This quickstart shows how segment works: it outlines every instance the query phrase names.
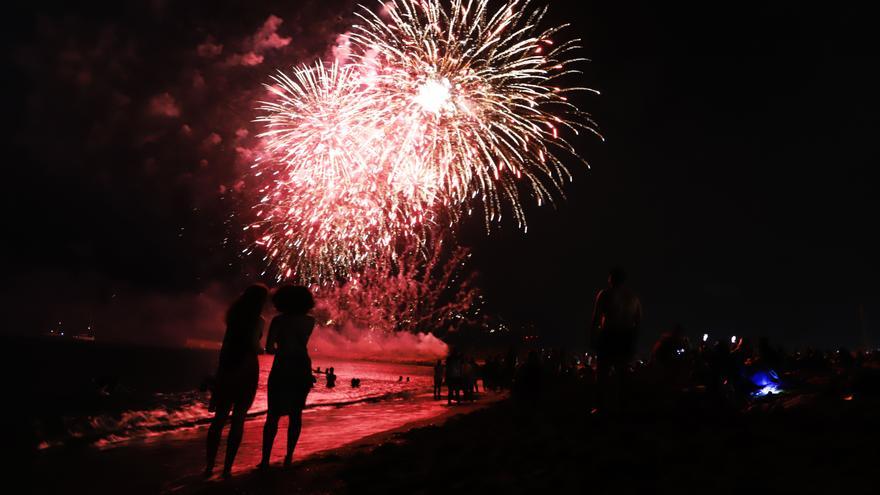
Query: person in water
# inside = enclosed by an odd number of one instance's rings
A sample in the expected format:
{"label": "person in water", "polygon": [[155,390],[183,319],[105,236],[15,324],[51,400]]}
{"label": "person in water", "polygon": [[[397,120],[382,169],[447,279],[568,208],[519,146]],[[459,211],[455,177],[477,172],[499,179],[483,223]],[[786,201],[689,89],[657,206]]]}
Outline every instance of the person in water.
{"label": "person in water", "polygon": [[326,388],[334,388],[336,381],[337,377],[335,374],[335,367],[331,367],[327,369],[326,376]]}
{"label": "person in water", "polygon": [[212,474],[223,428],[231,413],[232,421],[228,436],[223,475],[226,479],[230,476],[233,463],[242,439],[244,423],[247,412],[253,402],[256,393],[259,375],[258,350],[265,322],[261,315],[262,310],[268,296],[268,289],[262,285],[252,285],[232,305],[226,315],[226,331],[220,354],[218,369],[211,400],[215,413],[210,425],[207,436],[207,454],[205,476]]}
{"label": "person in water", "polygon": [[268,380],[268,410],[263,432],[262,459],[258,467],[263,468],[268,467],[280,417],[289,416],[286,454],[283,465],[288,466],[292,461],[294,449],[299,438],[302,426],[302,412],[305,406],[307,396],[314,383],[310,358],[307,349],[307,345],[315,324],[314,318],[307,313],[316,305],[311,293],[306,287],[287,285],[278,289],[272,297],[273,304],[280,314],[273,318],[269,330],[266,343],[266,352],[275,355]]}

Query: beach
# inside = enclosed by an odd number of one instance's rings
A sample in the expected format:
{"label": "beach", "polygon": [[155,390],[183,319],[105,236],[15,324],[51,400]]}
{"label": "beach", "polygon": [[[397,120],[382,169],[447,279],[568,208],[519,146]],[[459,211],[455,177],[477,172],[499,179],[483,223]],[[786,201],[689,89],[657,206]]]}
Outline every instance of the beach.
{"label": "beach", "polygon": [[[880,407],[880,368],[873,357],[855,366],[841,353],[801,355],[785,364],[778,390],[764,396],[748,394],[733,401],[692,381],[670,382],[657,368],[639,367],[633,371],[631,401],[620,411],[596,410],[596,387],[589,374],[577,376],[548,367],[534,380],[519,374],[513,391],[481,391],[474,402],[448,405],[446,400],[434,400],[430,390],[432,367],[421,364],[315,359],[317,366],[335,365],[340,378],[336,389],[328,389],[321,379],[311,394],[303,418],[304,426],[291,467],[282,467],[286,420],[277,439],[270,469],[257,470],[265,411],[265,394],[258,395],[245,426],[244,437],[230,480],[221,479],[218,468],[210,479],[203,478],[208,394],[197,389],[198,376],[210,369],[213,355],[189,351],[81,347],[62,354],[88,360],[61,380],[40,382],[19,405],[33,417],[21,425],[46,425],[53,414],[65,429],[50,437],[42,426],[29,434],[45,436],[34,444],[25,470],[19,471],[31,493],[482,493],[736,493],[758,490],[782,493],[840,493],[869,485],[880,453],[875,423]],[[84,389],[80,380],[111,364],[119,371],[117,390],[98,400],[89,395],[76,400],[56,401],[57,393]],[[33,416],[41,398],[56,405],[56,409]],[[159,354],[170,367],[167,374],[154,367]],[[345,383],[355,374],[364,380],[360,390]],[[39,347],[42,357],[59,355],[51,348]],[[153,370],[148,377],[137,371],[142,368]],[[20,352],[24,361],[36,358]]]}
{"label": "beach", "polygon": [[[673,404],[666,403],[662,408],[640,407],[613,415],[592,414],[588,391],[575,384],[546,385],[537,401],[493,393],[483,394],[476,403],[446,407],[444,400],[436,403],[444,412],[346,442],[330,442],[310,435],[308,414],[294,464],[287,468],[281,466],[278,446],[270,470],[255,470],[262,420],[248,420],[244,442],[231,480],[201,478],[199,471],[205,431],[200,428],[162,440],[105,450],[94,449],[77,457],[35,466],[38,472],[51,472],[53,476],[40,479],[35,493],[118,493],[250,494],[271,493],[738,493],[753,491],[776,493],[845,493],[869,485],[878,459],[878,437],[874,424],[880,401],[874,394],[842,395],[827,386],[807,392],[797,391],[755,400],[742,410],[719,409],[697,397],[683,395]],[[169,466],[189,465],[188,474],[169,477]],[[341,425],[353,418],[344,408],[335,408]],[[367,409],[363,417],[379,419]],[[317,443],[327,448],[312,450]]]}
{"label": "beach", "polygon": [[[238,479],[251,477],[259,460],[263,421],[263,415],[246,421],[243,443],[237,455],[232,481],[221,481],[218,469],[213,479],[205,480],[203,476],[206,427],[202,426],[120,443],[108,448],[81,447],[74,451],[68,449],[41,453],[33,466],[35,472],[50,472],[52,477],[36,477],[30,481],[35,493],[116,493],[121,490],[127,493],[189,493],[235,486]],[[383,445],[404,432],[416,428],[440,425],[451,418],[478,410],[504,398],[504,394],[485,394],[475,403],[448,406],[445,401],[434,401],[429,394],[416,397],[363,403],[357,406],[320,408],[304,412],[303,432],[295,454],[295,466],[309,466],[340,454],[334,452],[354,452]],[[273,451],[273,472],[280,471],[284,448],[283,429]],[[222,459],[224,444],[218,456]],[[282,429],[287,421],[282,420]]]}
{"label": "beach", "polygon": [[[32,347],[20,346],[19,360],[30,362],[40,358],[53,364],[53,369],[32,375],[22,391],[19,414],[27,415],[16,435],[30,439],[31,457],[29,483],[35,493],[65,493],[86,491],[93,493],[157,493],[196,489],[205,486],[203,477],[206,431],[212,414],[208,409],[209,392],[200,388],[200,383],[213,369],[217,354],[205,351],[115,347],[51,342]],[[316,373],[318,381],[309,396],[303,415],[304,428],[294,456],[297,463],[352,445],[372,445],[388,435],[425,425],[438,424],[453,416],[468,413],[504,398],[502,393],[481,394],[476,402],[452,406],[432,398],[433,368],[424,364],[351,360],[316,357],[313,364],[323,370],[334,365],[338,381],[335,387],[327,388],[324,374]],[[273,356],[260,355],[260,387],[245,424],[244,438],[233,471],[234,479],[250,473],[259,461],[262,432],[266,410],[266,382]],[[282,419],[272,461],[280,465],[284,455],[286,419]],[[354,377],[361,379],[359,388],[350,386]],[[218,457],[223,460],[225,440]],[[110,370],[113,377],[100,378]]]}
{"label": "beach", "polygon": [[878,455],[878,438],[874,424],[880,401],[869,396],[848,400],[838,397],[815,395],[781,396],[762,402],[750,411],[722,413],[691,408],[609,417],[592,415],[584,398],[568,393],[553,393],[537,407],[524,407],[512,400],[446,421],[442,426],[428,426],[382,437],[371,443],[312,458],[289,469],[247,473],[228,482],[215,482],[193,488],[194,493],[248,494],[269,493],[640,493],[859,493],[873,482]]}

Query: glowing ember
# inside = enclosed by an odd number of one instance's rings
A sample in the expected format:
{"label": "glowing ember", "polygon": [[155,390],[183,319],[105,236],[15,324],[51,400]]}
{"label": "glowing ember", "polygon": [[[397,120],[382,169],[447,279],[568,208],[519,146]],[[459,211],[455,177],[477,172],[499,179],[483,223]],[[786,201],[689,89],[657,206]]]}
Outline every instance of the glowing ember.
{"label": "glowing ember", "polygon": [[277,96],[277,101],[264,103],[260,109],[266,113],[256,120],[266,123],[265,140],[269,159],[255,164],[265,181],[260,191],[261,199],[255,207],[257,220],[246,227],[259,233],[256,243],[266,253],[265,260],[275,266],[279,279],[294,275],[302,281],[332,281],[378,258],[392,255],[397,241],[411,237],[419,242],[422,225],[431,220],[433,214],[428,207],[433,201],[433,180],[416,164],[406,160],[391,164],[383,142],[386,138],[381,115],[372,108],[375,103],[369,92],[360,88],[361,76],[354,66],[342,67],[317,65],[313,67],[296,69],[292,78],[280,73],[273,78],[275,85],[267,87]]}
{"label": "glowing ember", "polygon": [[478,205],[483,207],[486,226],[501,220],[504,204],[509,204],[516,222],[525,229],[525,218],[519,199],[521,182],[540,205],[558,195],[571,176],[557,154],[582,162],[563,134],[577,134],[580,128],[595,132],[590,119],[567,100],[567,93],[588,88],[564,88],[560,78],[579,73],[569,66],[582,59],[568,58],[577,41],[554,43],[551,38],[562,28],[537,29],[547,8],[533,9],[528,1],[510,0],[498,11],[489,10],[488,1],[393,0],[384,5],[384,18],[362,7],[359,15],[364,22],[350,35],[352,64],[343,67],[318,65],[294,69],[292,76],[280,73],[273,78],[274,101],[263,103],[258,121],[265,123],[266,157],[254,166],[264,182],[252,225],[266,260],[281,278],[293,276],[302,281],[333,281],[381,259],[394,260],[400,242],[422,244],[425,229],[441,221],[451,224]]}
{"label": "glowing ember", "polygon": [[557,155],[567,156],[577,162],[583,162],[563,134],[577,135],[579,130],[595,131],[591,119],[568,101],[568,93],[591,89],[580,87],[564,87],[563,78],[580,74],[572,65],[584,59],[570,57],[579,40],[556,43],[553,39],[563,27],[538,29],[547,7],[534,8],[529,1],[509,0],[496,11],[489,8],[488,1],[394,0],[387,2],[384,17],[362,7],[358,15],[363,21],[350,37],[354,59],[371,77],[387,120],[395,131],[387,133],[393,140],[385,144],[398,156],[417,157],[420,164],[432,171],[444,208],[453,209],[465,207],[467,202],[477,201],[483,204],[486,224],[501,220],[505,202],[520,226],[525,227],[524,213],[519,200],[519,183],[523,183],[539,205],[552,200],[571,176]]}

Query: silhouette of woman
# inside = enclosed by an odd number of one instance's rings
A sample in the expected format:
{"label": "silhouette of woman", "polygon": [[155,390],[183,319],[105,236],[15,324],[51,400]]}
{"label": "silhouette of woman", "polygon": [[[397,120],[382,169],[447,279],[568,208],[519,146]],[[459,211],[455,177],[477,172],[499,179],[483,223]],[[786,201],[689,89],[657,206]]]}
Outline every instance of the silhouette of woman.
{"label": "silhouette of woman", "polygon": [[223,476],[229,478],[236,453],[241,442],[246,414],[255,397],[259,374],[258,352],[260,339],[265,322],[261,315],[262,310],[268,296],[268,289],[262,285],[252,285],[231,306],[226,315],[226,323],[227,327],[220,355],[216,381],[211,401],[216,411],[207,434],[207,459],[205,475],[210,476],[213,470],[223,428],[231,412],[232,420],[228,437]]}
{"label": "silhouette of woman", "polygon": [[281,416],[289,416],[287,446],[284,463],[287,467],[292,460],[294,450],[302,428],[302,414],[308,394],[315,381],[312,375],[311,361],[306,348],[316,320],[307,314],[315,305],[311,292],[305,287],[288,285],[278,289],[271,300],[280,314],[273,319],[270,326],[266,344],[267,352],[276,354],[268,380],[268,411],[264,427],[262,457],[259,468],[268,467],[272,448],[278,428],[278,423]]}

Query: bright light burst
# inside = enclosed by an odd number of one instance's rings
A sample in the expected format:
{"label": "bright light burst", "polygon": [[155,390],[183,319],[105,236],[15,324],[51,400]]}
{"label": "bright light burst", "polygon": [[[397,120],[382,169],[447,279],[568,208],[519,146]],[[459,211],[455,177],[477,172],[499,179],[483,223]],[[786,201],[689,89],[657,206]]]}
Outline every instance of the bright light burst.
{"label": "bright light burst", "polygon": [[265,139],[268,158],[255,164],[256,173],[266,177],[259,202],[255,207],[257,220],[246,228],[258,231],[256,244],[266,253],[265,259],[276,268],[278,278],[296,277],[305,281],[331,281],[348,275],[351,270],[379,257],[394,255],[395,243],[410,237],[420,240],[422,227],[433,213],[425,207],[432,202],[433,178],[424,175],[422,167],[407,166],[406,162],[396,167],[388,166],[388,150],[381,144],[386,140],[380,114],[374,110],[374,97],[362,85],[361,76],[356,66],[319,65],[296,69],[291,77],[279,72],[267,87],[277,98],[272,102],[264,102],[260,108],[265,113],[256,120],[266,124]]}
{"label": "bright light burst", "polygon": [[560,158],[583,162],[561,131],[577,135],[580,129],[596,133],[591,119],[567,100],[571,91],[593,91],[582,87],[563,87],[562,79],[580,74],[572,65],[585,59],[568,57],[578,47],[578,40],[556,43],[552,38],[565,26],[543,29],[539,27],[547,8],[534,8],[529,0],[509,0],[500,10],[492,11],[487,0],[392,0],[383,4],[380,15],[362,6],[358,14],[365,24],[355,26],[350,38],[354,55],[364,73],[371,74],[378,89],[387,123],[393,127],[395,154],[416,157],[437,178],[445,207],[459,208],[475,197],[483,204],[487,223],[500,220],[506,202],[520,227],[526,227],[518,186],[523,183],[539,205],[552,200],[571,176]]}
{"label": "bright light burst", "polygon": [[540,204],[551,201],[571,176],[562,160],[584,163],[566,137],[584,130],[595,132],[592,121],[567,100],[570,92],[589,89],[564,86],[562,79],[579,74],[571,65],[584,59],[568,58],[578,40],[556,43],[552,39],[563,27],[538,28],[547,8],[533,8],[528,0],[509,0],[499,11],[490,10],[487,0],[394,0],[382,4],[382,16],[362,6],[358,15],[363,21],[350,36],[353,62],[344,66],[319,64],[295,69],[291,77],[281,73],[273,77],[275,101],[262,103],[259,121],[265,123],[266,158],[253,166],[266,181],[256,211],[257,220],[246,228],[255,229],[267,261],[276,268],[279,278],[294,276],[302,281],[327,281],[346,276],[375,260],[396,256],[399,244],[424,243],[424,232],[440,220],[453,223],[462,215],[482,206],[487,227],[500,220],[507,203],[520,227],[526,228],[520,197],[523,190]]}

